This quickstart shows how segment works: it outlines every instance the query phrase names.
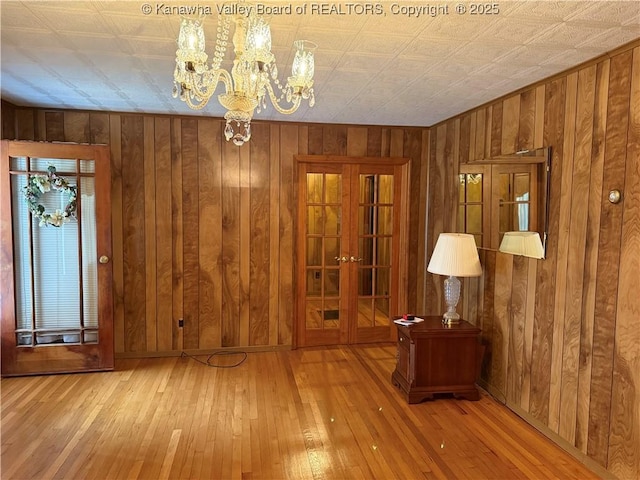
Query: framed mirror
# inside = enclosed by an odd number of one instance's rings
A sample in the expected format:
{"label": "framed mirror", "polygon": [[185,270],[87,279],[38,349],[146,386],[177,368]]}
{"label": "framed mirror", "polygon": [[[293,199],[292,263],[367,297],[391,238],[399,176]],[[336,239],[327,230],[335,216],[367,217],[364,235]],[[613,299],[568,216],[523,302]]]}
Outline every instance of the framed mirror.
{"label": "framed mirror", "polygon": [[529,150],[478,161],[460,166],[459,176],[458,231],[474,235],[478,247],[537,258],[545,258],[548,229],[548,214],[550,170],[550,147]]}

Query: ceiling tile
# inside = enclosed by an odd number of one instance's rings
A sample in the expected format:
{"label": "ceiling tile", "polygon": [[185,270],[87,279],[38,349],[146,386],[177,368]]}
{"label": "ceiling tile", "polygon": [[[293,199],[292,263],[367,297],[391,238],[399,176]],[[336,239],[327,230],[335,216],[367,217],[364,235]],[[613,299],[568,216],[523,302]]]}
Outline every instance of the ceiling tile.
{"label": "ceiling tile", "polygon": [[[637,2],[499,1],[500,14],[491,16],[447,15],[413,17],[391,13],[391,2],[384,2],[385,15],[273,15],[272,20],[272,39],[281,81],[285,83],[293,56],[291,42],[298,37],[317,42],[315,87],[318,105],[314,108],[302,107],[295,115],[283,117],[271,107],[258,118],[294,121],[413,125],[430,125],[602,54],[640,37]],[[22,2],[2,1],[0,22],[2,95],[21,104],[122,111],[221,116],[225,113],[214,97],[204,110],[195,112],[170,95],[180,17],[161,14],[142,15],[140,2],[127,1],[73,2]],[[211,57],[214,49],[217,14],[206,18],[207,52]],[[232,61],[229,53],[222,64],[229,69]],[[411,2],[412,6],[428,6]]]}

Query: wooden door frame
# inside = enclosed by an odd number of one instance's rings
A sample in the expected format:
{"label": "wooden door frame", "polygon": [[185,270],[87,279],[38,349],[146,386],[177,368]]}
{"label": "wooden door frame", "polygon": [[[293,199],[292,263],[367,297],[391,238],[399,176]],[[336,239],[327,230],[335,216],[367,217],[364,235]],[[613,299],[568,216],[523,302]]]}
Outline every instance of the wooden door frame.
{"label": "wooden door frame", "polygon": [[[0,333],[2,348],[2,376],[91,371],[114,370],[113,316],[113,289],[102,293],[102,300],[99,304],[98,342],[89,354],[90,364],[83,368],[76,365],[84,364],[77,347],[71,344],[67,347],[68,353],[65,358],[69,358],[74,365],[68,369],[53,367],[26,372],[7,370],[6,366],[16,355],[15,348],[6,348],[16,345],[15,334],[5,329],[5,323],[15,325],[16,319],[15,302],[13,229],[11,211],[12,207],[10,177],[10,165],[0,167],[0,266],[0,284],[4,286],[0,290],[0,311],[2,326]],[[24,156],[24,151],[28,150],[31,157],[91,159],[95,161],[95,177],[108,178],[108,182],[96,183],[96,218],[104,218],[108,228],[96,230],[96,246],[103,246],[98,253],[112,259],[111,214],[111,179],[110,150],[107,145],[96,145],[19,141],[1,140],[0,145],[0,153],[3,162],[13,156]],[[113,286],[112,261],[97,270],[98,284]],[[54,157],[51,149],[57,150]],[[52,348],[46,345],[38,348]],[[91,155],[87,155],[87,150],[91,150]],[[21,347],[30,350],[34,347]],[[112,324],[108,329],[106,323]]]}
{"label": "wooden door frame", "polygon": [[[408,280],[409,216],[411,159],[406,157],[377,157],[355,156],[325,155],[308,155],[294,155],[294,178],[298,180],[300,172],[300,164],[312,163],[317,164],[354,164],[375,166],[384,165],[393,165],[400,168],[400,181],[401,189],[399,201],[400,209],[397,218],[394,222],[399,224],[399,241],[397,282],[395,281],[397,300],[397,312],[391,312],[391,316],[398,315],[406,311],[408,303]],[[294,304],[294,319],[292,327],[292,349],[299,348],[300,323],[302,320],[298,316],[298,270],[300,262],[304,262],[297,248],[300,231],[303,227],[302,223],[306,221],[300,210],[302,199],[298,195],[299,188],[297,184],[294,193],[294,217],[293,233],[296,240],[293,255],[293,289],[295,293]],[[397,330],[390,323],[390,337],[393,342],[397,339]]]}

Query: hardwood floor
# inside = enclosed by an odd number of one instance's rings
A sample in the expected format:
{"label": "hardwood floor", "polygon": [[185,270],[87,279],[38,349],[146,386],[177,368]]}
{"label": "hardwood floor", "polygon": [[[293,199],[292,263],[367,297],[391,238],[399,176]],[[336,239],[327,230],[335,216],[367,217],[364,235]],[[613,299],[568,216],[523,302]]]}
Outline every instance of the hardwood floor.
{"label": "hardwood floor", "polygon": [[[395,346],[384,345],[250,353],[244,363],[234,368],[209,368],[189,358],[166,358],[116,361],[116,372],[2,379],[1,478],[6,479],[82,478],[87,479],[137,478],[146,479],[278,479],[453,479],[502,479],[543,478],[586,479],[598,477],[486,394],[478,402],[444,399],[409,406],[389,379],[395,364]],[[213,357],[212,362],[229,365],[240,356]]]}

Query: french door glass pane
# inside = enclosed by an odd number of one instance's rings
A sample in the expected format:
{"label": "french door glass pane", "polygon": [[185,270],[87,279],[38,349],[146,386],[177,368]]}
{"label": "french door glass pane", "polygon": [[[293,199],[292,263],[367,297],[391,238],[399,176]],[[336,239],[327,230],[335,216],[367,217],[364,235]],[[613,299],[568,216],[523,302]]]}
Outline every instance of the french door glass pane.
{"label": "french door glass pane", "polygon": [[358,271],[358,327],[384,326],[389,324],[389,299],[391,279],[390,275],[391,271],[393,222],[393,175],[379,174],[361,174],[359,179],[360,191],[358,197],[360,203],[358,207],[358,241],[360,261]]}
{"label": "french door glass pane", "polygon": [[326,184],[325,195],[325,203],[341,204],[341,197],[342,196],[341,189],[342,176],[339,174],[326,174],[325,177]]}

